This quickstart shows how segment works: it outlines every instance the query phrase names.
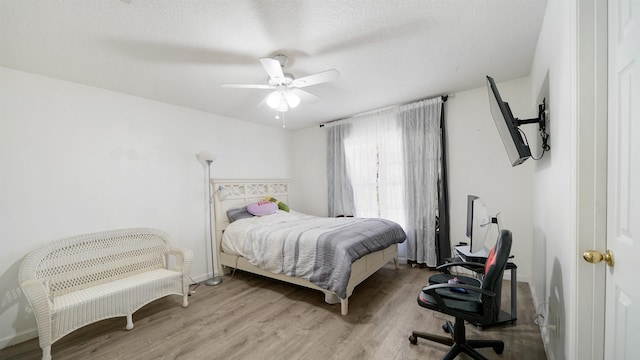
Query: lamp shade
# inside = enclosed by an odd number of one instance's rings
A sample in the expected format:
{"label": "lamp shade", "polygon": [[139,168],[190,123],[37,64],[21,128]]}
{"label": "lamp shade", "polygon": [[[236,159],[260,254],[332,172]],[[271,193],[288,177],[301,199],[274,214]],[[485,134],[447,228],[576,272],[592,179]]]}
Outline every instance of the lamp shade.
{"label": "lamp shade", "polygon": [[217,156],[207,151],[200,151],[197,155],[198,159],[200,159],[201,161],[212,160],[210,161],[215,161]]}
{"label": "lamp shade", "polygon": [[295,94],[288,91],[284,93],[287,103],[290,108],[294,108],[298,106],[300,103],[300,98]]}
{"label": "lamp shade", "polygon": [[266,101],[268,106],[281,112],[285,112],[292,108],[297,107],[300,103],[300,98],[295,94],[291,92],[287,89],[280,89],[273,92],[267,96]]}
{"label": "lamp shade", "polygon": [[267,96],[266,101],[267,105],[272,108],[274,109],[278,109],[283,98],[284,97],[281,91],[277,90]]}
{"label": "lamp shade", "polygon": [[282,97],[278,106],[276,109],[279,112],[285,112],[289,110],[289,107],[285,97]]}

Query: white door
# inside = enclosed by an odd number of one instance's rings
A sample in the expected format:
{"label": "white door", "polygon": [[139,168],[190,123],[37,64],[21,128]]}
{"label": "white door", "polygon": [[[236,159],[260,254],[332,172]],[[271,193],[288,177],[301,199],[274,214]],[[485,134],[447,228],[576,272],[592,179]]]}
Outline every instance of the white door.
{"label": "white door", "polygon": [[605,359],[638,359],[638,342],[640,338],[640,281],[637,277],[640,273],[640,0],[609,0],[609,65],[608,170],[607,215],[607,246],[613,255],[614,266],[607,266],[606,277],[605,348]]}

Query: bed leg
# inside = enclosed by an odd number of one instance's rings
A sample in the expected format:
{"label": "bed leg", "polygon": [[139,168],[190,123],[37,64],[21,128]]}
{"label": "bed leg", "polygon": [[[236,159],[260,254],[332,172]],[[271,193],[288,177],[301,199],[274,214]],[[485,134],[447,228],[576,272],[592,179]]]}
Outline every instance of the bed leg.
{"label": "bed leg", "polygon": [[227,275],[231,274],[234,269],[230,267],[226,266],[221,266],[220,274]]}
{"label": "bed leg", "polygon": [[333,292],[325,292],[325,302],[328,304],[335,304],[339,303],[341,299]]}
{"label": "bed leg", "polygon": [[395,270],[399,270],[399,262],[398,257],[394,257],[393,259]]}
{"label": "bed leg", "polygon": [[343,315],[347,315],[348,313],[348,298],[344,298],[346,299],[341,299],[341,314]]}

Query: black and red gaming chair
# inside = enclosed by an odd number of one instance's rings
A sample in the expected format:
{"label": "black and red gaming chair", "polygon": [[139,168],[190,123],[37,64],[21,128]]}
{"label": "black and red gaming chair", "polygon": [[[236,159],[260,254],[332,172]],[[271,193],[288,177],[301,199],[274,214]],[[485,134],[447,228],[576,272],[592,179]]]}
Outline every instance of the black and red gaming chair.
{"label": "black and red gaming chair", "polygon": [[409,339],[412,344],[417,344],[417,339],[421,338],[451,346],[449,350],[442,359],[452,359],[461,353],[465,353],[475,359],[487,359],[474,348],[492,347],[496,353],[501,354],[504,349],[504,342],[499,340],[467,340],[465,330],[465,320],[474,323],[490,323],[496,320],[500,311],[502,280],[504,271],[508,262],[512,243],[512,236],[510,230],[501,230],[497,240],[489,255],[485,264],[484,277],[480,286],[467,284],[435,284],[424,287],[418,297],[418,304],[422,307],[450,315],[455,317],[455,325],[448,321],[442,328],[452,336],[446,337],[421,332],[413,331]]}

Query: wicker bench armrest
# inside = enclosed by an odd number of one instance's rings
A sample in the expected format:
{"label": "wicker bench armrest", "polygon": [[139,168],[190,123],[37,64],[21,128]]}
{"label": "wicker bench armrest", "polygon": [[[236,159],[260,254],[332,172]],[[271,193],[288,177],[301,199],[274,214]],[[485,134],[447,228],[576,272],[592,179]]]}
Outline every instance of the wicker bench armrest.
{"label": "wicker bench armrest", "polygon": [[173,271],[182,273],[182,280],[183,294],[185,294],[183,300],[183,307],[187,307],[188,303],[187,297],[189,293],[190,280],[191,280],[190,276],[191,270],[193,253],[190,249],[178,248],[171,248],[168,252],[168,256],[174,256],[176,259]]}
{"label": "wicker bench armrest", "polygon": [[20,285],[30,301],[32,301],[31,305],[35,308],[36,304],[51,309],[53,305],[48,287],[45,281],[40,280],[36,279],[30,279],[25,281]]}
{"label": "wicker bench armrest", "polygon": [[190,275],[192,261],[193,255],[192,251],[190,249],[180,248],[173,248],[168,251],[169,256],[175,256],[176,260],[173,271],[181,272],[186,275]]}
{"label": "wicker bench armrest", "polygon": [[30,279],[22,282],[21,287],[26,296],[28,301],[32,308],[37,322],[38,329],[40,336],[40,346],[46,346],[51,345],[50,338],[52,313],[53,305],[48,287],[45,282],[35,279]]}

